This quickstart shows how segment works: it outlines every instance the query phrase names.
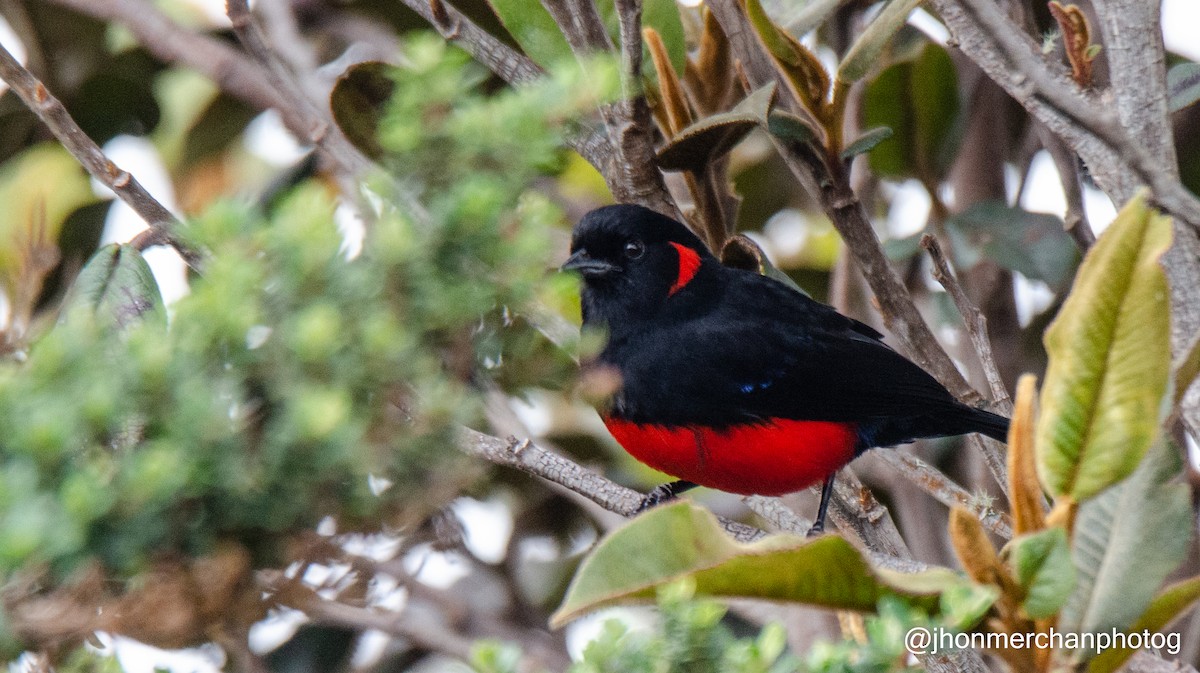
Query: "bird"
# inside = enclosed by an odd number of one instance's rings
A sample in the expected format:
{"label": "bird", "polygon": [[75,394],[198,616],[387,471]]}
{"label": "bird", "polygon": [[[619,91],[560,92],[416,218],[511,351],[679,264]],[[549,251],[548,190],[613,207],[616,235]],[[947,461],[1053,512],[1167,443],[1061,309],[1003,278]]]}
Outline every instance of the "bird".
{"label": "bird", "polygon": [[606,336],[602,349],[585,367],[613,371],[619,384],[598,411],[611,436],[635,459],[676,479],[651,490],[638,507],[639,513],[698,485],[743,495],[779,496],[822,483],[820,503],[809,537],[822,533],[836,473],[868,449],[906,444],[918,439],[977,433],[1005,442],[1010,421],[1002,416],[960,402],[930,374],[886,344],[880,332],[766,275],[723,265],[688,227],[672,218],[637,204],[604,205],[585,214],[573,229],[569,257],[560,269],[582,276],[580,296],[583,330],[602,330]]}

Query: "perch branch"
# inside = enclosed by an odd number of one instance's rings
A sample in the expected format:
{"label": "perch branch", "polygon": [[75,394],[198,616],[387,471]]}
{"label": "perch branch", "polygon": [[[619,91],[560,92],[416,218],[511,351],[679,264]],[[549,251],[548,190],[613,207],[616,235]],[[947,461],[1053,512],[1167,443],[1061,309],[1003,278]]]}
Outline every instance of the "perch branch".
{"label": "perch branch", "polygon": [[947,507],[962,507],[974,513],[987,529],[1006,540],[1012,537],[1011,525],[1005,514],[980,503],[980,499],[956,484],[945,475],[907,451],[882,450],[876,454],[909,480]]}
{"label": "perch branch", "polygon": [[145,221],[153,233],[149,237],[156,243],[167,243],[174,247],[189,264],[194,266],[198,261],[198,255],[179,240],[174,233],[182,227],[178,219],[146,190],[131,174],[115,165],[75,121],[60,101],[4,47],[0,45],[0,75],[18,95],[29,109],[47,126],[59,141],[93,177],[110,189]]}

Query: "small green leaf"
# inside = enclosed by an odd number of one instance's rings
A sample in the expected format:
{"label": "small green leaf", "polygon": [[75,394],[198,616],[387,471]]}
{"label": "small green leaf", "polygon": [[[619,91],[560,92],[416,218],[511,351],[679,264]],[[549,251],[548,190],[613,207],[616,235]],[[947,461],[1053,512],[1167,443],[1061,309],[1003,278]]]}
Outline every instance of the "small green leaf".
{"label": "small green leaf", "polygon": [[1184,62],[1174,66],[1167,72],[1167,86],[1169,98],[1169,108],[1171,112],[1176,112],[1193,104],[1200,99],[1200,63],[1190,62]]}
{"label": "small green leaf", "polygon": [[1143,192],[1129,202],[1085,257],[1065,304],[1044,336],[1050,360],[1041,395],[1041,414],[1037,428],[1038,472],[1048,491],[1056,497],[1068,496],[1081,503],[1131,474],[1159,432],[1169,374],[1169,298],[1165,275],[1158,261],[1171,242],[1171,219],[1152,211]]}
{"label": "small green leaf", "polygon": [[75,284],[69,310],[84,308],[92,310],[99,316],[109,319],[118,327],[123,327],[149,313],[164,317],[163,304],[160,292],[149,266],[138,250],[128,245],[111,244],[101,248],[81,270]]}
{"label": "small green leaf", "polygon": [[[1088,633],[1127,629],[1141,615],[1164,580],[1186,557],[1191,540],[1192,520],[1189,490],[1185,483],[1172,483],[1182,469],[1178,453],[1168,442],[1159,441],[1147,452],[1144,460],[1127,480],[1082,504],[1076,518],[1073,556],[1079,579],[1077,588],[1061,613],[1059,627],[1073,632]],[[1080,660],[1093,653],[1080,651],[1076,657]]]}
{"label": "small green leaf", "polygon": [[1034,619],[1041,619],[1055,615],[1071,594],[1076,582],[1075,568],[1072,564],[1069,544],[1065,530],[1061,528],[1052,528],[1013,539],[1008,548],[1010,562],[1019,585],[1027,592],[1022,607],[1028,616]]}
{"label": "small green leaf", "polygon": [[772,83],[752,93],[730,111],[704,118],[681,131],[659,151],[657,156],[660,167],[667,170],[702,169],[713,159],[724,155],[753,130],[759,126],[768,127],[768,116],[774,100],[776,86]]}
{"label": "small green leaf", "polygon": [[892,596],[936,613],[941,592],[966,584],[966,579],[940,568],[910,575],[871,567],[855,547],[840,537],[831,535],[808,541],[794,536],[776,535],[747,545],[730,540],[712,513],[683,502],[653,509],[604,538],[590,554],[575,577],[563,603],[550,620],[555,628],[585,613],[607,605],[624,602],[653,600],[657,587],[686,577],[695,582],[697,592],[716,596],[753,598],[804,603],[840,609],[872,611],[883,597]]}
{"label": "small green leaf", "polygon": [[884,141],[893,136],[893,130],[885,126],[872,128],[865,132],[843,149],[839,156],[844,160],[850,159],[858,155],[869,151]]}
{"label": "small green leaf", "polygon": [[817,138],[818,134],[808,121],[796,115],[782,110],[772,110],[768,116],[768,131],[773,135],[785,141],[796,143],[807,143]]}
{"label": "small green leaf", "polygon": [[877,62],[884,48],[893,36],[905,23],[909,14],[920,4],[921,0],[890,0],[850,48],[840,65],[836,76],[838,81],[848,84],[855,82],[864,77]]}
{"label": "small green leaf", "polygon": [[[1200,599],[1200,575],[1174,584],[1162,591],[1150,604],[1142,615],[1129,629],[1128,633],[1136,633],[1144,631],[1157,632],[1164,628]],[[1089,662],[1088,673],[1115,673],[1136,650],[1125,648],[1113,647],[1102,652]]]}

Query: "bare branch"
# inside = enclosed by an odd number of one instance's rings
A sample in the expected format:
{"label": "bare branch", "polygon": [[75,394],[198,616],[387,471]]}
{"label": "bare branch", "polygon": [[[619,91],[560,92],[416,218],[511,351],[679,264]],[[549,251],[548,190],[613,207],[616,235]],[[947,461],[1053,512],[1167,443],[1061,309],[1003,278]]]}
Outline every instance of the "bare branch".
{"label": "bare branch", "polygon": [[404,4],[431,24],[447,40],[453,42],[465,50],[476,60],[510,84],[529,83],[543,75],[544,71],[530,59],[492,36],[456,9],[438,0],[401,0]]}
{"label": "bare branch", "polygon": [[993,354],[987,330],[987,320],[981,311],[973,304],[951,269],[937,239],[931,234],[924,234],[920,240],[921,247],[927,251],[933,264],[932,275],[949,293],[964,322],[967,332],[987,378],[993,401],[1006,413],[1011,413],[1012,405]]}
{"label": "bare branch", "polygon": [[576,56],[583,57],[593,53],[612,51],[614,47],[593,0],[542,0],[542,5],[555,21]]}
{"label": "bare branch", "polygon": [[1051,132],[1044,124],[1033,119],[1034,129],[1041,143],[1054,162],[1061,181],[1067,206],[1064,221],[1064,229],[1070,235],[1081,252],[1085,253],[1095,242],[1096,236],[1088,220],[1083,201],[1083,194],[1078,163],[1075,155],[1059,137]]}
{"label": "bare branch", "polygon": [[257,21],[250,11],[246,0],[227,0],[227,14],[239,39],[249,52],[266,66],[269,81],[284,104],[300,116],[303,124],[305,139],[312,142],[336,165],[352,177],[362,177],[373,167],[374,163],[352,145],[332,118],[328,110],[317,107],[303,90],[296,77],[269,46]]}
{"label": "bare branch", "polygon": [[270,85],[262,68],[236,49],[221,41],[189,30],[179,25],[146,0],[49,0],[54,3],[100,20],[113,22],[127,28],[142,45],[157,58],[166,62],[182,64],[208,77],[222,90],[258,109],[278,108],[285,125],[298,136],[304,136],[301,121],[291,109],[282,104],[282,100]]}
{"label": "bare branch", "polygon": [[198,260],[197,254],[181,242],[175,234],[182,226],[175,216],[157,200],[130,174],[117,166],[105,156],[100,147],[82,130],[59,100],[4,47],[0,44],[0,75],[64,146],[91,175],[111,190],[149,225],[155,243],[167,243],[174,247],[188,263],[194,265]]}
{"label": "bare branch", "polygon": [[882,450],[876,453],[902,475],[947,507],[962,507],[974,513],[987,529],[1004,539],[1011,539],[1012,533],[1011,524],[1005,514],[983,504],[981,500],[953,482],[947,476],[910,453],[904,451]]}

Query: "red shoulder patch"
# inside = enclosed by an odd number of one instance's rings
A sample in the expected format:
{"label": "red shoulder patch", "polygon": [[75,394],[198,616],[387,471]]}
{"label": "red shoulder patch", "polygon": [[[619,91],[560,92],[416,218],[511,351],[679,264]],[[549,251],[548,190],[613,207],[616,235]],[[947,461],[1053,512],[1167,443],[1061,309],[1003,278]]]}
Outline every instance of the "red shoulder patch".
{"label": "red shoulder patch", "polygon": [[678,274],[675,282],[671,287],[669,291],[669,296],[674,294],[680,290],[690,282],[697,272],[701,264],[701,260],[699,254],[690,248],[681,244],[674,242],[669,242],[678,252],[679,259]]}

